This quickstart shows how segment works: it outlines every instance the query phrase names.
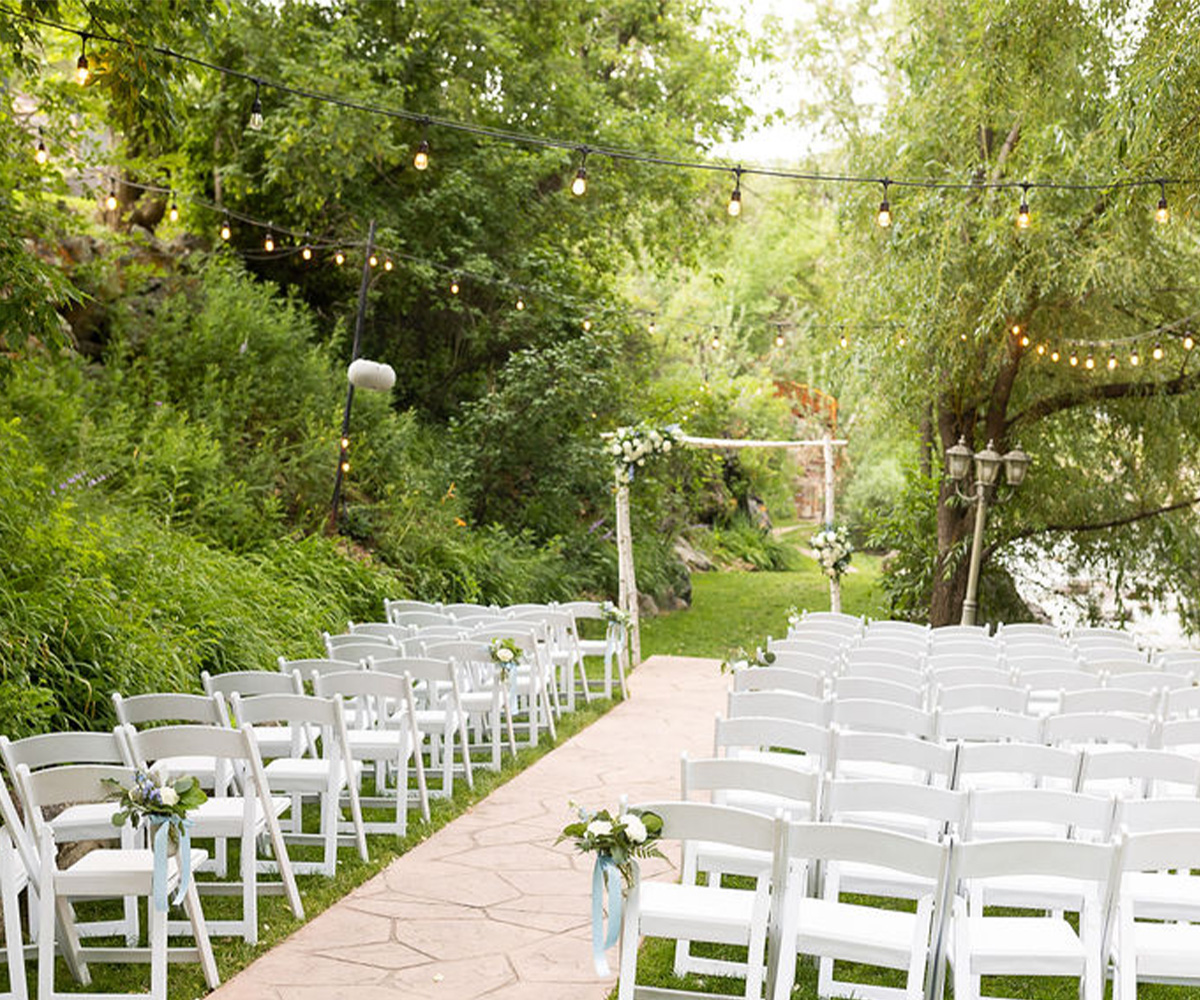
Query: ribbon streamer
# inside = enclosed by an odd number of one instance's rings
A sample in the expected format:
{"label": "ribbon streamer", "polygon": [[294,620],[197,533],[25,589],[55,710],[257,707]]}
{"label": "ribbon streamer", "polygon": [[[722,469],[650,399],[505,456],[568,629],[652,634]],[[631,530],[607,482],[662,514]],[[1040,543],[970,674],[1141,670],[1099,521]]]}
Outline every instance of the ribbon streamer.
{"label": "ribbon streamer", "polygon": [[170,832],[172,827],[178,828],[178,860],[180,879],[176,895],[171,902],[177,905],[182,901],[191,881],[190,836],[188,830],[192,825],[192,821],[174,815],[151,820],[156,828],[153,838],[153,889],[155,906],[161,912],[168,910],[167,863]]}
{"label": "ribbon streamer", "polygon": [[[620,933],[622,913],[623,893],[619,868],[609,855],[598,853],[593,870],[592,897],[592,935],[594,964],[597,976],[606,977],[610,974],[605,952],[616,944]],[[608,888],[608,926],[606,935],[604,923],[603,901],[605,881]]]}

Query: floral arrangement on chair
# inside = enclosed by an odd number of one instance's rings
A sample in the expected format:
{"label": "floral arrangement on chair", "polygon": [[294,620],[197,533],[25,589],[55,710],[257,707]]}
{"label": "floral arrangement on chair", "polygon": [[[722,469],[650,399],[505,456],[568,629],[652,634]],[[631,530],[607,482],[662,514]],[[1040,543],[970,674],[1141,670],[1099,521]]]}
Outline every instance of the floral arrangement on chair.
{"label": "floral arrangement on chair", "polygon": [[129,821],[135,829],[144,824],[151,829],[154,864],[155,905],[161,911],[167,910],[167,853],[178,853],[180,877],[175,903],[182,901],[191,879],[191,858],[188,813],[209,798],[194,777],[185,776],[170,782],[164,770],[153,768],[149,771],[135,770],[133,783],[127,786],[112,778],[101,779],[110,792],[105,799],[118,802],[118,810],[112,817],[113,826],[120,827]]}
{"label": "floral arrangement on chair", "polygon": [[[566,826],[556,841],[573,840],[578,851],[597,855],[593,869],[592,900],[592,937],[594,966],[598,975],[605,976],[610,973],[604,951],[615,945],[620,932],[624,894],[628,891],[636,877],[635,858],[666,857],[653,843],[662,836],[662,818],[653,812],[634,809],[625,810],[614,817],[607,809],[592,813],[578,807],[579,820]],[[606,932],[604,914],[604,891],[607,883],[608,893],[608,927]]]}
{"label": "floral arrangement on chair", "polygon": [[514,666],[519,662],[524,654],[513,638],[497,638],[492,639],[490,646],[490,656],[499,671],[506,679]]}
{"label": "floral arrangement on chair", "polygon": [[676,424],[658,428],[642,423],[637,425],[617,428],[608,446],[619,481],[626,484],[632,482],[635,469],[644,466],[647,458],[668,453],[684,439],[682,429]]}
{"label": "floral arrangement on chair", "polygon": [[631,621],[631,615],[610,601],[604,601],[601,607],[601,611],[602,619],[609,625],[616,625],[622,628],[627,628]]}
{"label": "floral arrangement on chair", "polygon": [[812,535],[811,544],[817,556],[823,574],[832,580],[838,580],[848,569],[854,549],[849,536],[849,531],[844,525],[838,526],[830,524]]}
{"label": "floral arrangement on chair", "polygon": [[775,653],[758,648],[752,655],[742,648],[738,647],[730,652],[721,664],[721,673],[730,672],[734,673],[747,669],[770,666],[775,663],[776,657]]}

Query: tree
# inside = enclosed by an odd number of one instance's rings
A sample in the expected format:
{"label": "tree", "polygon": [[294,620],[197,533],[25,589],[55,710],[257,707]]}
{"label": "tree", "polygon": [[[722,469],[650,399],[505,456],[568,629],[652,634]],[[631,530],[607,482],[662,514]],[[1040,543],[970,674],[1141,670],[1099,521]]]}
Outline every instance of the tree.
{"label": "tree", "polygon": [[[1111,558],[1122,574],[1153,567],[1159,587],[1184,592],[1185,613],[1196,626],[1195,556],[1200,550],[1200,465],[1200,370],[1189,344],[1198,319],[1194,283],[1200,257],[1193,230],[1200,194],[1195,185],[1168,185],[1170,223],[1153,221],[1161,188],[1128,184],[1146,178],[1192,176],[1200,147],[1195,126],[1200,79],[1200,38],[1194,30],[1194,4],[1161,0],[1139,17],[1143,5],[1111,2],[1091,6],[1038,0],[952,4],[918,0],[907,7],[907,27],[897,64],[903,80],[877,136],[862,136],[849,146],[851,169],[860,174],[970,185],[967,190],[891,185],[894,225],[885,231],[872,224],[881,190],[858,189],[843,202],[842,310],[863,328],[854,345],[856,360],[876,387],[878,425],[899,420],[921,444],[920,477],[934,479],[944,451],[961,437],[977,451],[991,440],[1001,452],[1018,443],[1034,456],[1033,472],[1011,505],[995,512],[989,557],[1023,539],[1046,550],[1064,541],[1081,558]],[[960,503],[945,480],[936,491],[936,550],[926,578],[929,615],[935,625],[956,621],[963,600],[972,509]],[[1048,180],[1077,186],[1027,189],[1033,223],[1025,230],[1014,225],[1024,183]]]}

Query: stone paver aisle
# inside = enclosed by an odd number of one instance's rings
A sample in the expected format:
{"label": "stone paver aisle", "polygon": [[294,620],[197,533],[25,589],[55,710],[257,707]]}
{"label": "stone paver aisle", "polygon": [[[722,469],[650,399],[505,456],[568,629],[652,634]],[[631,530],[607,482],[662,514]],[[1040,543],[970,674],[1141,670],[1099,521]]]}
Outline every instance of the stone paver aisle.
{"label": "stone paver aisle", "polygon": [[570,844],[552,845],[561,827],[574,818],[567,802],[614,809],[623,793],[633,801],[677,797],[680,752],[701,756],[711,753],[713,717],[722,710],[728,681],[712,660],[654,656],[630,676],[631,699],[533,765],[295,933],[211,995],[214,1000],[396,1000],[403,998],[518,1000],[603,1000],[615,980],[616,948],[608,955],[615,976],[599,980],[592,969],[590,935],[591,859],[574,854]]}

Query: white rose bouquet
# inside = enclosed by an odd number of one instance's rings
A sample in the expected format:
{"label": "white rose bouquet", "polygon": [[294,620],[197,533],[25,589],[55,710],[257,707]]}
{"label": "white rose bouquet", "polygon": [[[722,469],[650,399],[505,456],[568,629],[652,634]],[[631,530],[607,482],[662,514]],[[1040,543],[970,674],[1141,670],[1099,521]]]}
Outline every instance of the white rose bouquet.
{"label": "white rose bouquet", "polygon": [[164,773],[152,769],[148,772],[139,769],[135,771],[133,783],[127,787],[110,778],[102,779],[109,790],[108,799],[118,803],[118,810],[112,817],[112,825],[120,827],[130,820],[135,828],[144,821],[171,817],[186,818],[187,813],[207,800],[207,796],[194,777],[182,777],[168,783]]}
{"label": "white rose bouquet", "polygon": [[623,610],[609,600],[602,603],[601,614],[603,619],[607,624],[627,627],[630,623],[631,617],[629,613]]}
{"label": "white rose bouquet", "polygon": [[619,869],[626,888],[631,884],[633,875],[632,861],[636,858],[658,857],[665,860],[665,856],[654,844],[662,835],[662,819],[654,812],[632,809],[614,816],[607,810],[590,813],[580,807],[578,811],[579,820],[566,826],[556,841],[573,840],[578,851],[605,856]]}
{"label": "white rose bouquet", "polygon": [[500,673],[506,677],[515,665],[520,662],[523,655],[522,651],[513,638],[496,638],[491,641],[490,648],[490,656]]}
{"label": "white rose bouquet", "polygon": [[752,655],[742,648],[738,647],[730,652],[721,664],[721,673],[730,672],[735,673],[747,669],[771,666],[776,662],[776,655],[772,652],[763,650],[759,647]]}
{"label": "white rose bouquet", "polygon": [[839,579],[849,566],[854,549],[850,539],[848,529],[844,526],[826,525],[823,529],[815,533],[811,539],[811,545],[816,554],[823,574],[831,579]]}

